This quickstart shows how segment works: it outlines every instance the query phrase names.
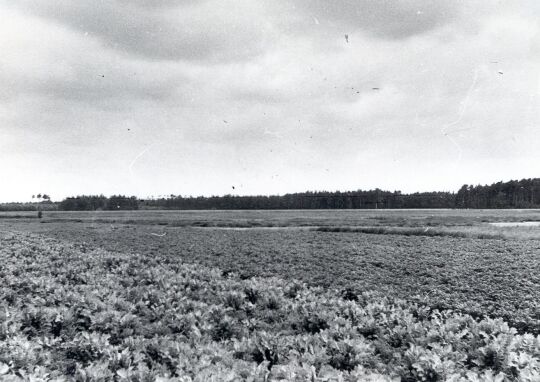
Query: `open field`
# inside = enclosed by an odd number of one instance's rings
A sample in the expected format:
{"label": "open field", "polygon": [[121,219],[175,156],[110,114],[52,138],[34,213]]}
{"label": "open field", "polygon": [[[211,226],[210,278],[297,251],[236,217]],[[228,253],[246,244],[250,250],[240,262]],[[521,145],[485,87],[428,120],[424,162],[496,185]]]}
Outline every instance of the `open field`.
{"label": "open field", "polygon": [[[68,211],[45,211],[40,223],[73,223],[149,225],[177,227],[217,227],[226,228],[303,227],[320,228],[336,231],[342,229],[368,230],[375,227],[392,232],[393,227],[400,227],[399,233],[403,233],[409,229],[413,229],[411,234],[422,229],[429,233],[425,235],[435,235],[440,232],[455,236],[476,237],[484,235],[491,237],[526,238],[540,238],[540,230],[537,226],[511,227],[497,226],[492,224],[522,222],[536,224],[540,223],[540,210],[428,210],[280,210],[194,211],[150,210],[128,211],[94,211],[90,212]],[[0,221],[11,218],[32,221],[37,218],[36,212],[0,212]]]}
{"label": "open field", "polygon": [[[79,213],[46,213],[43,218],[0,218],[2,269],[1,311],[6,311],[0,336],[1,354],[20,354],[0,357],[0,372],[7,376],[26,366],[29,372],[89,380],[85,376],[103,373],[119,380],[151,380],[158,375],[175,379],[231,373],[231,380],[267,377],[274,381],[294,374],[296,380],[355,380],[359,378],[378,380],[489,380],[488,373],[504,380],[539,380],[540,358],[540,334],[540,227],[495,227],[488,222],[540,221],[540,211],[411,210],[407,211],[158,211]],[[20,355],[24,346],[36,349],[29,359]],[[251,297],[250,287],[261,297]]]}

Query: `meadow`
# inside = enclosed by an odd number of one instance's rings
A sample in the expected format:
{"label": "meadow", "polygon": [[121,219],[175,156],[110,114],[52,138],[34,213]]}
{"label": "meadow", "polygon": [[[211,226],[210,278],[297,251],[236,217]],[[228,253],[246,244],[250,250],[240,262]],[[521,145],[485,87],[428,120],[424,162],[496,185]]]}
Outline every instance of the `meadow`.
{"label": "meadow", "polygon": [[489,223],[540,221],[540,210],[374,210],[322,211],[215,211],[47,212],[38,220],[34,213],[0,216],[0,257],[4,266],[0,272],[0,380],[152,381],[258,380],[489,381],[540,381],[540,227],[499,227]]}
{"label": "meadow", "polygon": [[[457,210],[443,209],[345,210],[181,210],[160,210],[145,209],[134,211],[46,211],[45,221],[109,222],[151,224],[168,224],[176,226],[205,225],[212,226],[338,226],[382,225],[387,226],[469,226],[492,222],[511,221],[540,221],[540,210],[532,209],[503,209],[497,210],[489,209],[485,210],[465,209]],[[12,212],[0,212],[0,218],[14,216],[32,218],[36,216],[36,212],[14,211]]]}

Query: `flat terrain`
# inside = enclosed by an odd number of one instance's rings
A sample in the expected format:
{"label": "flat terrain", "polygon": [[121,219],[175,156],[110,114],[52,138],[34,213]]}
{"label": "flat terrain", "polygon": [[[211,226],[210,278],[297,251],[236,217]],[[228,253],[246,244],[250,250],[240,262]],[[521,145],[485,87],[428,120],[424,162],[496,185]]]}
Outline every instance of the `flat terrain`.
{"label": "flat terrain", "polygon": [[[65,221],[69,220],[127,222],[168,223],[178,225],[200,224],[205,223],[215,225],[234,224],[258,224],[264,226],[278,225],[282,226],[297,225],[404,225],[408,226],[429,225],[438,226],[442,225],[449,226],[461,225],[468,226],[484,222],[511,221],[540,221],[540,210],[529,209],[519,210],[480,210],[410,209],[380,210],[218,210],[186,211],[164,210],[112,211],[45,211],[45,221],[60,220]],[[12,215],[34,217],[36,212],[17,212],[0,212],[0,217]]]}
{"label": "flat terrain", "polygon": [[[47,260],[47,245],[62,248],[57,267],[69,266],[70,250],[79,260],[74,270],[87,266],[80,260],[100,253],[106,257],[126,259],[133,255],[139,265],[150,261],[149,270],[168,264],[206,269],[214,269],[221,282],[249,282],[255,278],[274,277],[283,285],[300,281],[310,287],[322,287],[336,298],[347,300],[366,293],[374,293],[381,298],[400,299],[404,308],[414,303],[430,312],[460,313],[471,319],[502,318],[521,333],[540,334],[540,226],[499,227],[489,224],[495,222],[524,222],[540,220],[540,212],[535,210],[476,211],[472,210],[326,211],[156,211],[77,213],[46,212],[40,221],[31,214],[24,217],[0,217],[0,233],[13,236],[12,242],[24,238],[28,259],[25,266],[31,266],[34,253],[44,265]],[[369,366],[384,374],[398,374],[414,380],[419,376],[400,366],[395,370]],[[26,271],[17,268],[23,263],[13,263],[12,268],[22,281]],[[117,276],[108,277],[106,268],[101,271],[108,282]],[[402,362],[378,357],[380,362]],[[26,285],[29,292],[39,284]],[[504,368],[496,366],[491,368],[497,373]],[[159,293],[166,293],[166,287],[162,286]],[[271,328],[280,333],[285,329]],[[335,367],[343,372],[351,370]],[[459,365],[469,369],[474,366]]]}
{"label": "flat terrain", "polygon": [[[540,334],[540,239],[540,227],[494,227],[490,222],[540,221],[540,210],[331,210],[305,211],[191,211],[47,212],[43,219],[0,219],[0,230],[38,233],[89,248],[151,255],[164,254],[180,258],[185,262],[220,268],[225,273],[233,272],[244,278],[256,276],[274,276],[302,281],[314,286],[357,291],[379,291],[398,297],[417,301],[424,300],[431,306],[462,311],[471,314],[505,318],[521,330]],[[339,231],[358,227],[375,228],[372,233]],[[317,227],[338,231],[334,232],[313,231]]]}

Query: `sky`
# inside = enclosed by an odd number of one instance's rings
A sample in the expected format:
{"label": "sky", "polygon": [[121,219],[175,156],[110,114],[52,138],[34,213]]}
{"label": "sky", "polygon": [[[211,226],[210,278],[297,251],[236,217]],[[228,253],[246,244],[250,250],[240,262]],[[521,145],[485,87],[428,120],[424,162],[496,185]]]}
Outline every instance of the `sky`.
{"label": "sky", "polygon": [[27,201],[36,193],[48,193],[54,201],[76,194],[124,194],[142,197],[166,195],[280,194],[310,190],[350,190],[379,188],[392,191],[457,191],[462,184],[483,184],[540,176],[540,5],[534,1],[483,1],[297,0],[74,0],[0,0],[0,201]]}

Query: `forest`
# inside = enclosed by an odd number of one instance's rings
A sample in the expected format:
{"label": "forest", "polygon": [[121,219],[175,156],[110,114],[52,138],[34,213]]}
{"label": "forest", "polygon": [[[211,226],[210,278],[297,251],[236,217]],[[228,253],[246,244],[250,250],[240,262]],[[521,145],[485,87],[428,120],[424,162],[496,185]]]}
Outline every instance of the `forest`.
{"label": "forest", "polygon": [[231,195],[207,197],[181,197],[181,196],[157,199],[141,200],[141,208],[180,209],[264,209],[380,209],[403,208],[453,208],[455,204],[455,195],[451,193],[439,192],[404,194],[398,191],[393,192],[376,189],[367,191],[330,192],[324,191],[287,194],[280,196],[237,196]]}
{"label": "forest", "polygon": [[174,209],[185,210],[230,209],[384,209],[411,208],[540,208],[540,178],[524,179],[518,181],[500,182],[483,186],[463,185],[457,193],[449,192],[428,192],[405,194],[399,191],[386,191],[378,189],[366,191],[330,192],[326,191],[294,193],[277,196],[239,196],[231,195],[203,197],[186,197],[172,195],[160,198],[140,199],[118,195],[108,198],[104,196],[80,196],[67,198],[58,205],[58,210],[92,210]]}
{"label": "forest", "polygon": [[340,192],[319,191],[267,196],[263,195],[249,196],[226,195],[222,196],[182,196],[170,195],[166,197],[140,199],[135,196],[114,195],[109,197],[102,195],[83,195],[66,198],[58,203],[47,200],[37,203],[8,203],[0,204],[0,211],[49,210],[78,211],[157,209],[186,210],[203,210],[220,209],[224,210],[275,209],[396,209],[419,208],[495,209],[508,208],[540,208],[540,178],[496,182],[490,185],[464,185],[456,192],[420,192],[407,194],[400,191],[386,191],[379,189],[365,191],[363,190]]}

